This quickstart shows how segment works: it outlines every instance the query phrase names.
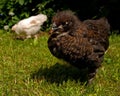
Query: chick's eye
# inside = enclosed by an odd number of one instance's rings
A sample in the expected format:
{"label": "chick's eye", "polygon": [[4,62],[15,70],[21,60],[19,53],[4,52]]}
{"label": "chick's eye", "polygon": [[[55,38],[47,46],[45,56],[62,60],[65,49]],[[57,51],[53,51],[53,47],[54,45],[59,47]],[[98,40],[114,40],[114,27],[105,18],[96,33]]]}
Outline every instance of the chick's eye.
{"label": "chick's eye", "polygon": [[68,25],[68,22],[62,22],[62,25]]}
{"label": "chick's eye", "polygon": [[66,26],[68,23],[69,22],[65,22]]}

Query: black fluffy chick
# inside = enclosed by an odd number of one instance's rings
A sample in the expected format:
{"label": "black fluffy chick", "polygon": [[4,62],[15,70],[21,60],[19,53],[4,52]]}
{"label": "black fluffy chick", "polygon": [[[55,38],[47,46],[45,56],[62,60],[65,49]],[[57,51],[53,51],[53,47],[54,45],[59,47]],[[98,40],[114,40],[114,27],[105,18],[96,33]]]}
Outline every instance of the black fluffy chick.
{"label": "black fluffy chick", "polygon": [[108,49],[109,45],[109,36],[110,26],[106,18],[102,18],[95,20],[86,20],[82,22],[78,18],[72,11],[69,10],[63,11],[56,13],[56,14],[52,19],[52,29],[51,34],[48,40],[48,47],[51,53],[56,57],[64,60],[68,62],[72,65],[80,69],[81,70],[87,70],[86,72],[86,76],[82,78],[86,78],[87,82],[87,83],[91,83],[92,80],[95,75],[97,70],[101,65],[102,61],[103,62],[105,51]]}

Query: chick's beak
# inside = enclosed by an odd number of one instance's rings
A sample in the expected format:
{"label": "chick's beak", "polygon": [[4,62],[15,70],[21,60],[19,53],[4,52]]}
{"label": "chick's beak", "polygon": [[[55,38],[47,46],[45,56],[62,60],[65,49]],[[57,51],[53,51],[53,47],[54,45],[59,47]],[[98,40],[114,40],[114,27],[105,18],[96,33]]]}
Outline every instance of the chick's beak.
{"label": "chick's beak", "polygon": [[52,27],[52,31],[56,31],[58,28],[55,22],[54,24],[53,22]]}
{"label": "chick's beak", "polygon": [[57,31],[58,29],[62,29],[63,28],[62,25],[57,26],[56,23],[53,23],[52,25],[52,29],[53,31]]}

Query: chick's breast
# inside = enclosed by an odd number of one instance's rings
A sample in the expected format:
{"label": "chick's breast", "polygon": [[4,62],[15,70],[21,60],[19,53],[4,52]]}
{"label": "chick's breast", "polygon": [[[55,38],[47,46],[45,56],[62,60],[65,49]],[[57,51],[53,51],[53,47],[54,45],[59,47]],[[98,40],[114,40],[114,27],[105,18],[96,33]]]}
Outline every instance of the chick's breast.
{"label": "chick's breast", "polygon": [[75,37],[68,34],[67,35],[59,37],[52,38],[52,34],[48,41],[48,46],[52,54],[57,57],[65,60],[69,62],[76,61],[76,62],[80,60],[81,59],[85,59],[86,57],[87,56],[91,54],[93,50],[93,49],[91,45],[88,41],[87,38],[83,38],[78,36],[75,36]]}

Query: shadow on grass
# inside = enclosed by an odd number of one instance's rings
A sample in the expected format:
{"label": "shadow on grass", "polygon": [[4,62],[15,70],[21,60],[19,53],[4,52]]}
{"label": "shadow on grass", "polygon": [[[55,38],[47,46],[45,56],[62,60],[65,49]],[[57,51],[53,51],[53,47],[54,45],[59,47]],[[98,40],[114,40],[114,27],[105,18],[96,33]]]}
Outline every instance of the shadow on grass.
{"label": "shadow on grass", "polygon": [[62,65],[58,63],[56,63],[56,64],[48,68],[42,68],[42,67],[36,72],[31,75],[32,79],[39,80],[37,81],[44,79],[48,82],[53,83],[62,84],[62,83],[67,81],[70,80],[75,80],[77,82],[81,81],[79,82],[84,83],[85,83],[85,80],[83,78],[85,74],[83,74],[83,71],[81,71],[78,69],[72,66]]}

